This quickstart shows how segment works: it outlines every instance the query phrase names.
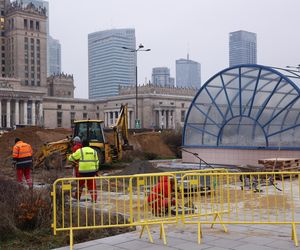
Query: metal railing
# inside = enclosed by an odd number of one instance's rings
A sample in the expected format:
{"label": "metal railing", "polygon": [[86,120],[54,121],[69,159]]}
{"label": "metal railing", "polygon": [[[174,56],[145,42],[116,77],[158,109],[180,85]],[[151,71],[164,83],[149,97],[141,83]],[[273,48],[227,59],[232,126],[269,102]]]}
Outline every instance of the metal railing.
{"label": "metal railing", "polygon": [[176,224],[180,221],[184,224],[198,224],[198,243],[201,243],[202,233],[201,225],[206,224],[220,224],[227,233],[226,224],[288,224],[292,226],[292,238],[298,247],[298,242],[296,230],[296,225],[300,223],[300,177],[299,172],[292,172],[276,173],[272,172],[236,173],[229,173],[223,169],[209,169],[204,170],[168,172],[127,176],[109,176],[78,178],[64,178],[56,180],[53,186],[53,222],[52,226],[55,233],[67,230],[70,234],[70,249],[73,249],[73,232],[77,230],[104,228],[142,226],[140,238],[146,228],[150,242],[154,242],[149,227],[149,225],[160,225],[160,238],[167,244],[166,236],[164,224]]}

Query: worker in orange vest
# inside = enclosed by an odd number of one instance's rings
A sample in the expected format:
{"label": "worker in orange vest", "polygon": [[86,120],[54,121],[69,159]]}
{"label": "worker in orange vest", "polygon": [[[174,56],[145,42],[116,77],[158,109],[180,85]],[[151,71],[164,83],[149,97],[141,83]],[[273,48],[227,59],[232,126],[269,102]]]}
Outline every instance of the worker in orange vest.
{"label": "worker in orange vest", "polygon": [[15,144],[13,148],[13,152],[12,155],[15,167],[16,167],[17,179],[18,182],[22,183],[23,177],[24,174],[26,180],[29,187],[32,188],[33,183],[32,185],[31,172],[31,168],[33,164],[33,160],[32,159],[33,153],[31,145],[25,143],[18,138],[15,139]]}
{"label": "worker in orange vest", "polygon": [[169,211],[170,206],[174,206],[176,204],[175,201],[174,196],[172,192],[174,188],[174,179],[167,176],[161,176],[158,182],[153,188],[147,200],[148,200],[148,204],[151,208],[152,209],[152,213],[157,216],[162,216],[166,215]]}

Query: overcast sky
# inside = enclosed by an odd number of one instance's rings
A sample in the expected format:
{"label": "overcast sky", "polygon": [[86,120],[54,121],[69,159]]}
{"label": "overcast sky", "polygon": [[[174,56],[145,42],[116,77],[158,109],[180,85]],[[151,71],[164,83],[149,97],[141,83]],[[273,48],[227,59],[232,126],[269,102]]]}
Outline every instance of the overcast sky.
{"label": "overcast sky", "polygon": [[257,33],[258,64],[284,67],[288,65],[300,65],[300,0],[294,0],[86,0],[82,1],[76,0],[48,0],[50,11],[50,34],[56,39],[60,40],[62,48],[62,70],[66,73],[73,74],[76,88],[75,97],[88,98],[88,52],[87,38],[89,33],[114,28],[135,28],[137,44],[141,43],[147,48],[151,48],[151,52],[142,52],[138,54],[138,62],[139,84],[151,80],[152,68],[164,66],[171,68],[171,76],[175,77],[175,59],[185,58],[189,51],[190,59],[200,62],[202,69],[202,84],[214,74],[229,66],[229,32],[240,30],[245,30]]}

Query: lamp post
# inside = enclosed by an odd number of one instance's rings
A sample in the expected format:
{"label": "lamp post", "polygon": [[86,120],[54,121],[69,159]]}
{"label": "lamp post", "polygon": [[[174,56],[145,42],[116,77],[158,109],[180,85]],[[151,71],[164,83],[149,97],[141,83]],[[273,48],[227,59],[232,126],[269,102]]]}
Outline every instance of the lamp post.
{"label": "lamp post", "polygon": [[122,47],[122,49],[124,49],[128,51],[136,54],[136,59],[135,76],[135,92],[136,98],[135,96],[136,102],[136,109],[135,114],[136,112],[135,119],[135,128],[140,128],[140,122],[138,118],[138,76],[137,59],[137,52],[142,51],[147,51],[145,52],[152,50],[150,49],[144,49],[144,47],[141,43],[136,49],[126,47]]}

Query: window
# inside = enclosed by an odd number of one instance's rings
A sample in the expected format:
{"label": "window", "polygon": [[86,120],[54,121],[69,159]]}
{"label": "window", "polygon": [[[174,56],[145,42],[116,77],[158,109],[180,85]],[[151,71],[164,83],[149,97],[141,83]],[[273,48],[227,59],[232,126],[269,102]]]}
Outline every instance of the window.
{"label": "window", "polygon": [[71,105],[71,110],[75,110],[75,106],[73,105]]}
{"label": "window", "polygon": [[57,109],[61,110],[62,109],[62,105],[57,105]]}
{"label": "window", "polygon": [[97,106],[97,110],[99,110],[99,106]]}
{"label": "window", "polygon": [[185,106],[185,104],[183,103],[181,103],[181,107],[184,108]]}
{"label": "window", "polygon": [[169,103],[172,105],[174,105],[174,102]]}
{"label": "window", "polygon": [[96,116],[97,120],[99,120],[99,116],[100,117],[98,112],[97,114],[96,112]]}
{"label": "window", "polygon": [[73,112],[70,112],[70,120],[71,128],[75,127],[74,126],[75,114],[77,113]]}
{"label": "window", "polygon": [[62,112],[57,112],[57,127],[62,127]]}
{"label": "window", "polygon": [[87,113],[83,113],[83,119],[87,119]]}
{"label": "window", "polygon": [[24,29],[28,29],[28,23],[27,19],[24,19]]}
{"label": "window", "polygon": [[181,113],[181,122],[184,122],[185,118],[185,110],[182,110]]}
{"label": "window", "polygon": [[164,103],[163,102],[159,102],[160,105]]}
{"label": "window", "polygon": [[86,106],[83,106],[83,109],[86,110]]}
{"label": "window", "polygon": [[30,29],[33,29],[33,20],[30,20]]}
{"label": "window", "polygon": [[40,25],[39,21],[36,21],[36,30],[39,31],[40,29]]}

